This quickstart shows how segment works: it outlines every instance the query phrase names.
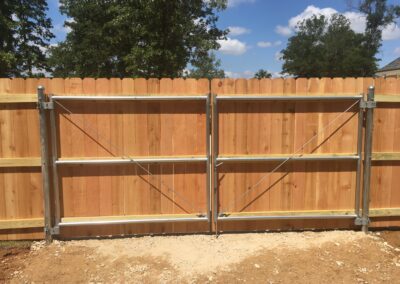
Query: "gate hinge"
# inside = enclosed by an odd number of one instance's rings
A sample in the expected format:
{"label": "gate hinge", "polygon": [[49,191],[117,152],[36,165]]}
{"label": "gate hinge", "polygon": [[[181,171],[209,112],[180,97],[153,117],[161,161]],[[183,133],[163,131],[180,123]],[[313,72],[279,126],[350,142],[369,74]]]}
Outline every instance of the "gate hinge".
{"label": "gate hinge", "polygon": [[355,225],[360,226],[368,225],[370,223],[370,219],[367,217],[368,218],[358,217],[355,220]]}
{"label": "gate hinge", "polygon": [[360,103],[360,108],[363,109],[369,109],[376,108],[377,104],[376,101],[367,101],[361,100]]}
{"label": "gate hinge", "polygon": [[41,109],[46,110],[53,110],[54,108],[54,103],[52,102],[41,102],[43,103],[39,103],[38,107]]}

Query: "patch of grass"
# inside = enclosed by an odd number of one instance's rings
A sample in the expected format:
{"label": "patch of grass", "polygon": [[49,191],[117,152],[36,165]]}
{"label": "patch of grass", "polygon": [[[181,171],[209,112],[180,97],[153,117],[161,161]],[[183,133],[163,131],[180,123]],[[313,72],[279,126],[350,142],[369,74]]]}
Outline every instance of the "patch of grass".
{"label": "patch of grass", "polygon": [[18,248],[30,248],[32,241],[0,241],[0,249]]}

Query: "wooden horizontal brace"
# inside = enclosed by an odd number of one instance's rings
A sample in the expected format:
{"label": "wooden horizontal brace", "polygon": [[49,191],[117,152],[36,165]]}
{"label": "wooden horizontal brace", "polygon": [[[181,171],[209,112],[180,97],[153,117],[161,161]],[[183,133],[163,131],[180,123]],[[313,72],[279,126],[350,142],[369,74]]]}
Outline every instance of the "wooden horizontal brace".
{"label": "wooden horizontal brace", "polygon": [[113,216],[102,216],[80,217],[65,217],[61,218],[61,222],[63,223],[78,222],[82,222],[103,221],[124,220],[126,220],[153,219],[157,219],[178,218],[189,218],[193,217],[194,218],[199,217],[198,215],[194,214],[172,214],[170,215],[166,214],[162,214],[160,215],[135,215]]}
{"label": "wooden horizontal brace", "polygon": [[38,94],[11,94],[5,93],[7,94],[0,94],[0,104],[15,103],[37,103],[38,100],[37,95]]}
{"label": "wooden horizontal brace", "polygon": [[355,212],[354,210],[312,210],[310,211],[268,211],[246,212],[225,212],[221,213],[225,216],[234,217],[261,216],[318,216],[322,215],[327,216],[344,215],[348,215],[350,216],[356,213]]}
{"label": "wooden horizontal brace", "polygon": [[0,158],[0,168],[15,167],[37,167],[41,166],[41,158],[39,157],[35,157],[31,158]]}
{"label": "wooden horizontal brace", "polygon": [[56,165],[63,165],[86,164],[120,164],[143,163],[166,163],[203,162],[207,161],[207,156],[137,156],[135,157],[123,157],[119,158],[111,157],[102,158],[98,157],[92,158],[85,157],[71,158],[70,157],[66,158],[61,158],[56,161]]}
{"label": "wooden horizontal brace", "polygon": [[383,95],[375,94],[374,100],[377,102],[386,103],[399,103],[400,101],[400,95]]}
{"label": "wooden horizontal brace", "polygon": [[50,93],[49,96],[72,96],[70,97],[77,96],[206,96],[209,94],[207,93],[139,93],[135,94],[131,93],[130,94],[118,93],[71,93]]}
{"label": "wooden horizontal brace", "polygon": [[355,160],[359,158],[356,154],[352,153],[334,153],[330,154],[326,153],[320,154],[298,154],[294,155],[290,154],[281,154],[259,155],[221,155],[217,157],[217,162],[250,162],[273,161],[284,161],[288,159],[295,161],[310,161],[314,160],[318,161],[329,160]]}
{"label": "wooden horizontal brace", "polygon": [[220,94],[216,93],[217,95],[221,97],[226,96],[269,96],[273,97],[277,96],[298,97],[308,96],[309,97],[322,97],[320,96],[327,97],[342,97],[346,96],[350,97],[359,96],[363,95],[360,93],[224,93]]}
{"label": "wooden horizontal brace", "polygon": [[40,228],[44,226],[44,218],[31,218],[27,219],[16,219],[4,220],[0,220],[0,230],[14,229],[35,228]]}
{"label": "wooden horizontal brace", "polygon": [[170,215],[165,214],[161,215],[142,215],[120,216],[108,216],[86,217],[74,217],[62,218],[61,223],[59,223],[59,227],[70,226],[78,226],[101,225],[132,224],[162,223],[187,222],[204,222],[209,221],[208,217],[204,214],[190,214]]}
{"label": "wooden horizontal brace", "polygon": [[369,214],[370,217],[394,217],[399,216],[400,218],[400,208],[381,208],[377,209],[370,209]]}
{"label": "wooden horizontal brace", "polygon": [[400,161],[400,151],[399,153],[393,152],[375,152],[377,153],[372,153],[372,160],[375,161]]}

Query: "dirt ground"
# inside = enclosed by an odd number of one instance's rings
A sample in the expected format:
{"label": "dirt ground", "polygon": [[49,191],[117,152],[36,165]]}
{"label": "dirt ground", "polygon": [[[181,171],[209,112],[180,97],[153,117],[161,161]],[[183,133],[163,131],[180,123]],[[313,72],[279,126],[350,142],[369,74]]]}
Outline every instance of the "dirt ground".
{"label": "dirt ground", "polygon": [[226,234],[218,237],[206,235],[141,237],[137,238],[113,239],[55,242],[48,246],[43,242],[35,242],[31,244],[0,243],[0,282],[15,283],[187,283],[383,283],[400,283],[400,232],[377,232],[366,235],[360,232],[346,231],[330,231],[326,232]]}

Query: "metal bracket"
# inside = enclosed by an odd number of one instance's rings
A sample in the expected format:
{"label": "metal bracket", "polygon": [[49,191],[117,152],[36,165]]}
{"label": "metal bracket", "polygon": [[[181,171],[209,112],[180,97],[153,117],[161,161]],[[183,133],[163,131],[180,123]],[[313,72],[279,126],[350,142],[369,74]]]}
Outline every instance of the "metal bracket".
{"label": "metal bracket", "polygon": [[364,226],[369,224],[370,223],[370,219],[368,218],[357,217],[355,220],[355,225],[360,226]]}
{"label": "metal bracket", "polygon": [[367,101],[361,100],[360,103],[360,108],[363,109],[371,109],[376,108],[377,104],[376,101]]}
{"label": "metal bracket", "polygon": [[51,232],[52,235],[59,235],[60,233],[60,227],[58,226],[56,226],[52,228],[50,232]]}
{"label": "metal bracket", "polygon": [[45,233],[49,232],[51,236],[52,235],[58,235],[60,234],[60,230],[59,226],[54,226],[56,227],[49,228],[45,227],[44,230]]}
{"label": "metal bracket", "polygon": [[38,104],[38,108],[45,110],[50,110],[54,109],[54,103],[52,102],[43,102]]}

